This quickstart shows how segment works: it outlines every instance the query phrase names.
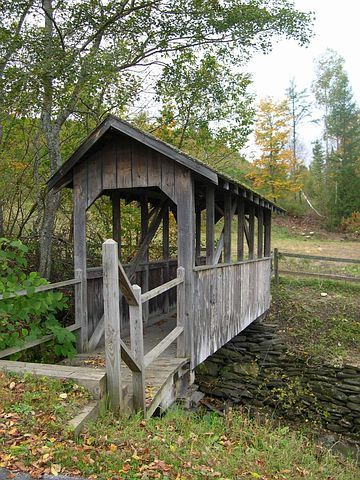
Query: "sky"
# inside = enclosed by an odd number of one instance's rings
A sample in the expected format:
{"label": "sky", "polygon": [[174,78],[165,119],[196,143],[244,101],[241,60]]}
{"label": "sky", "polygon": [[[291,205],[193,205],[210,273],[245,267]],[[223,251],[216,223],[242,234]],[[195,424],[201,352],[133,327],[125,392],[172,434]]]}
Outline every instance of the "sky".
{"label": "sky", "polygon": [[[277,100],[283,98],[285,91],[289,84],[290,79],[294,78],[299,89],[310,88],[315,76],[315,67],[314,60],[318,57],[328,48],[335,50],[345,59],[345,65],[356,101],[360,104],[360,41],[360,28],[359,24],[360,14],[360,0],[313,0],[295,0],[296,8],[305,11],[313,11],[316,16],[314,27],[314,35],[308,47],[301,47],[293,40],[284,40],[277,43],[269,55],[256,54],[247,66],[247,70],[252,74],[254,84],[253,88],[257,98],[270,96]],[[301,128],[300,132],[305,148],[306,160],[308,164],[311,157],[311,142],[321,135],[321,128],[309,122]],[[250,143],[248,154],[255,150]]]}

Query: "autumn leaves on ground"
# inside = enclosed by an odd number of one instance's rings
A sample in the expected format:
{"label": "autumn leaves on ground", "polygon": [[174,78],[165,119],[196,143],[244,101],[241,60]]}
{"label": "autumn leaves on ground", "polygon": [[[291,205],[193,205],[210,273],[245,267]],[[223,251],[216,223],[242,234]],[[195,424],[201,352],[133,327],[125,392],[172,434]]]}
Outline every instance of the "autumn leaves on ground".
{"label": "autumn leaves on ground", "polygon": [[250,418],[246,411],[232,409],[223,417],[201,410],[197,413],[190,413],[177,408],[172,409],[163,417],[145,421],[138,417],[116,419],[109,413],[105,414],[83,434],[76,439],[71,431],[64,427],[69,419],[88,400],[85,392],[74,384],[35,378],[30,376],[25,379],[17,376],[0,374],[0,386],[3,393],[0,409],[0,467],[29,472],[36,477],[44,473],[81,475],[104,479],[211,479],[248,479],[279,480],[307,478],[317,480],[354,480],[357,476],[356,466],[345,460],[339,461],[323,448],[316,446],[302,434],[278,424],[266,417]]}

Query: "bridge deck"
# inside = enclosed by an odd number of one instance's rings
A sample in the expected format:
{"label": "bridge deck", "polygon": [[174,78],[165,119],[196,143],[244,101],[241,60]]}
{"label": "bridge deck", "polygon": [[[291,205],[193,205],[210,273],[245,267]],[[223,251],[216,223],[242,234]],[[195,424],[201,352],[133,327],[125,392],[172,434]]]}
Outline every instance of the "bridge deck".
{"label": "bridge deck", "polygon": [[[176,358],[176,340],[145,370],[146,396],[146,402],[148,409],[148,415],[151,415],[161,403],[169,403],[176,398],[170,398],[173,394],[172,392],[176,379],[189,371],[189,362],[187,358]],[[175,328],[176,324],[176,315],[171,313],[168,317],[164,317],[158,322],[144,328],[144,354],[148,353],[153,348]],[[78,354],[73,359],[64,361],[63,364],[79,367],[85,367],[105,372],[105,352],[103,347],[93,352]],[[127,406],[131,407],[132,389],[132,375],[130,370],[123,361],[122,364],[121,375],[125,395],[127,398]],[[124,336],[122,340],[130,347],[130,336]],[[169,402],[165,401],[168,397]]]}

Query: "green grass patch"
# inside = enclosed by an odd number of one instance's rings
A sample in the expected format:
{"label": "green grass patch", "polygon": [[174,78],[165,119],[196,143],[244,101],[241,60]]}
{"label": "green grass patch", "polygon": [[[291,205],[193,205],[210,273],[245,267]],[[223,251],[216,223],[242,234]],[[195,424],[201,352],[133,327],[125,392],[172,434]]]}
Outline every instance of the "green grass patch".
{"label": "green grass patch", "polygon": [[[72,384],[28,377],[24,378],[2,375],[1,386],[2,399],[0,410],[1,423],[0,466],[16,470],[28,471],[35,476],[44,473],[58,473],[87,476],[104,479],[152,479],[267,479],[278,480],[306,478],[320,480],[335,478],[339,480],[352,480],[358,476],[359,470],[352,461],[337,458],[321,447],[317,446],[308,436],[283,425],[279,425],[265,416],[253,419],[243,410],[231,410],[224,418],[209,412],[190,413],[176,407],[161,418],[155,418],[145,421],[138,416],[118,418],[109,413],[89,427],[88,431],[75,440],[71,432],[63,428],[72,406],[78,406],[84,398]],[[59,397],[66,392],[66,399]],[[60,408],[65,403],[66,408]]]}
{"label": "green grass patch", "polygon": [[272,286],[272,304],[270,317],[280,325],[287,338],[289,347],[335,364],[350,363],[360,364],[360,285],[330,280],[281,278],[280,284]]}

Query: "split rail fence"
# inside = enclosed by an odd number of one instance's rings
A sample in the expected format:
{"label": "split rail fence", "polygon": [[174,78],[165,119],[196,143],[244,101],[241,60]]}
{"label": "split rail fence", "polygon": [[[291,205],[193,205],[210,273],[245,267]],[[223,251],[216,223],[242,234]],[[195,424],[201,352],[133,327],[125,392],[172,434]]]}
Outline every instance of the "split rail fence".
{"label": "split rail fence", "polygon": [[294,275],[337,280],[355,282],[360,282],[360,276],[341,275],[317,272],[300,271],[296,271],[285,269],[280,269],[280,261],[284,258],[292,258],[310,260],[354,264],[360,265],[360,260],[345,258],[319,256],[296,253],[285,252],[281,252],[275,247],[273,258],[273,269],[275,281],[277,283],[279,282],[280,274],[289,275]]}

